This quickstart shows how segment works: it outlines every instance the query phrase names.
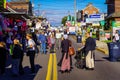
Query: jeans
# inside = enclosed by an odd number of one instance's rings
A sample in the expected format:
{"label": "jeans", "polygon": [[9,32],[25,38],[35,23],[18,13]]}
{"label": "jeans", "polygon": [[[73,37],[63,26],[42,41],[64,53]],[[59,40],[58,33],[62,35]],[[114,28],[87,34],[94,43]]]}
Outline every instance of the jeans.
{"label": "jeans", "polygon": [[14,75],[18,75],[19,73],[19,67],[20,59],[13,59],[12,62],[12,71]]}
{"label": "jeans", "polygon": [[29,58],[31,67],[31,70],[34,74],[35,70],[35,66],[34,62],[35,56],[35,51],[29,51],[28,54],[29,54]]}
{"label": "jeans", "polygon": [[46,43],[41,43],[40,52],[46,54]]}

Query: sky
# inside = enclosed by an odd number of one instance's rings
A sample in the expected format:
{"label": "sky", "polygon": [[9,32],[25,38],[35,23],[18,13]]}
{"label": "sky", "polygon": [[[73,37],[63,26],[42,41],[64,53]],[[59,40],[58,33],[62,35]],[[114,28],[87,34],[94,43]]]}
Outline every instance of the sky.
{"label": "sky", "polygon": [[[57,25],[57,26],[61,24],[61,21],[63,17],[68,15],[68,11],[70,11],[70,13],[73,17],[74,15],[74,2],[75,0],[31,0],[34,4],[34,12],[36,16],[42,16],[47,18],[49,22],[53,25]],[[105,3],[106,0],[76,0],[76,6],[76,10],[81,10],[85,8],[88,3],[93,3],[93,7],[94,6],[100,10],[100,13],[104,13],[102,12],[106,13],[107,11],[107,7]]]}

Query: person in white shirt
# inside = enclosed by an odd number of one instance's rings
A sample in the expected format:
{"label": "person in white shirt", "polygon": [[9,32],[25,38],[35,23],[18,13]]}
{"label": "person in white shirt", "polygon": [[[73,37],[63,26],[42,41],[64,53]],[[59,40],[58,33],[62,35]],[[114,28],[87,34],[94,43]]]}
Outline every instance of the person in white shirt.
{"label": "person in white shirt", "polygon": [[116,31],[115,36],[115,42],[119,42],[119,36],[118,31]]}
{"label": "person in white shirt", "polygon": [[26,37],[28,41],[27,47],[28,51],[27,52],[27,56],[29,56],[31,68],[31,72],[34,73],[35,73],[35,66],[34,62],[35,54],[35,43],[33,39],[32,40],[32,35],[31,34],[27,34]]}
{"label": "person in white shirt", "polygon": [[56,33],[56,48],[60,49],[60,46],[62,34],[59,32],[59,29]]}

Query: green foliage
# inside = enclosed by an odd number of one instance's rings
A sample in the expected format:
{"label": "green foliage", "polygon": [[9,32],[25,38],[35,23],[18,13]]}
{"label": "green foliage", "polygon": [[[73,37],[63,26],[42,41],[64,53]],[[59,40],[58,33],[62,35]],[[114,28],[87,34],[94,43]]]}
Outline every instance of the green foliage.
{"label": "green foliage", "polygon": [[64,16],[62,19],[61,23],[62,25],[63,23],[64,27],[67,20],[67,16]]}
{"label": "green foliage", "polygon": [[106,40],[102,42],[108,43],[112,42],[112,40]]}

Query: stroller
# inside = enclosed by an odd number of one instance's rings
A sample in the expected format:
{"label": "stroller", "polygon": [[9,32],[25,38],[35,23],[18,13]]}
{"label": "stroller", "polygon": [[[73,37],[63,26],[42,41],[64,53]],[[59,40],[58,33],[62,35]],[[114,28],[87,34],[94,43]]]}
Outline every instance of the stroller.
{"label": "stroller", "polygon": [[76,50],[75,61],[76,59],[75,66],[80,69],[84,69],[85,67],[85,58],[84,47],[79,50],[77,52]]}

